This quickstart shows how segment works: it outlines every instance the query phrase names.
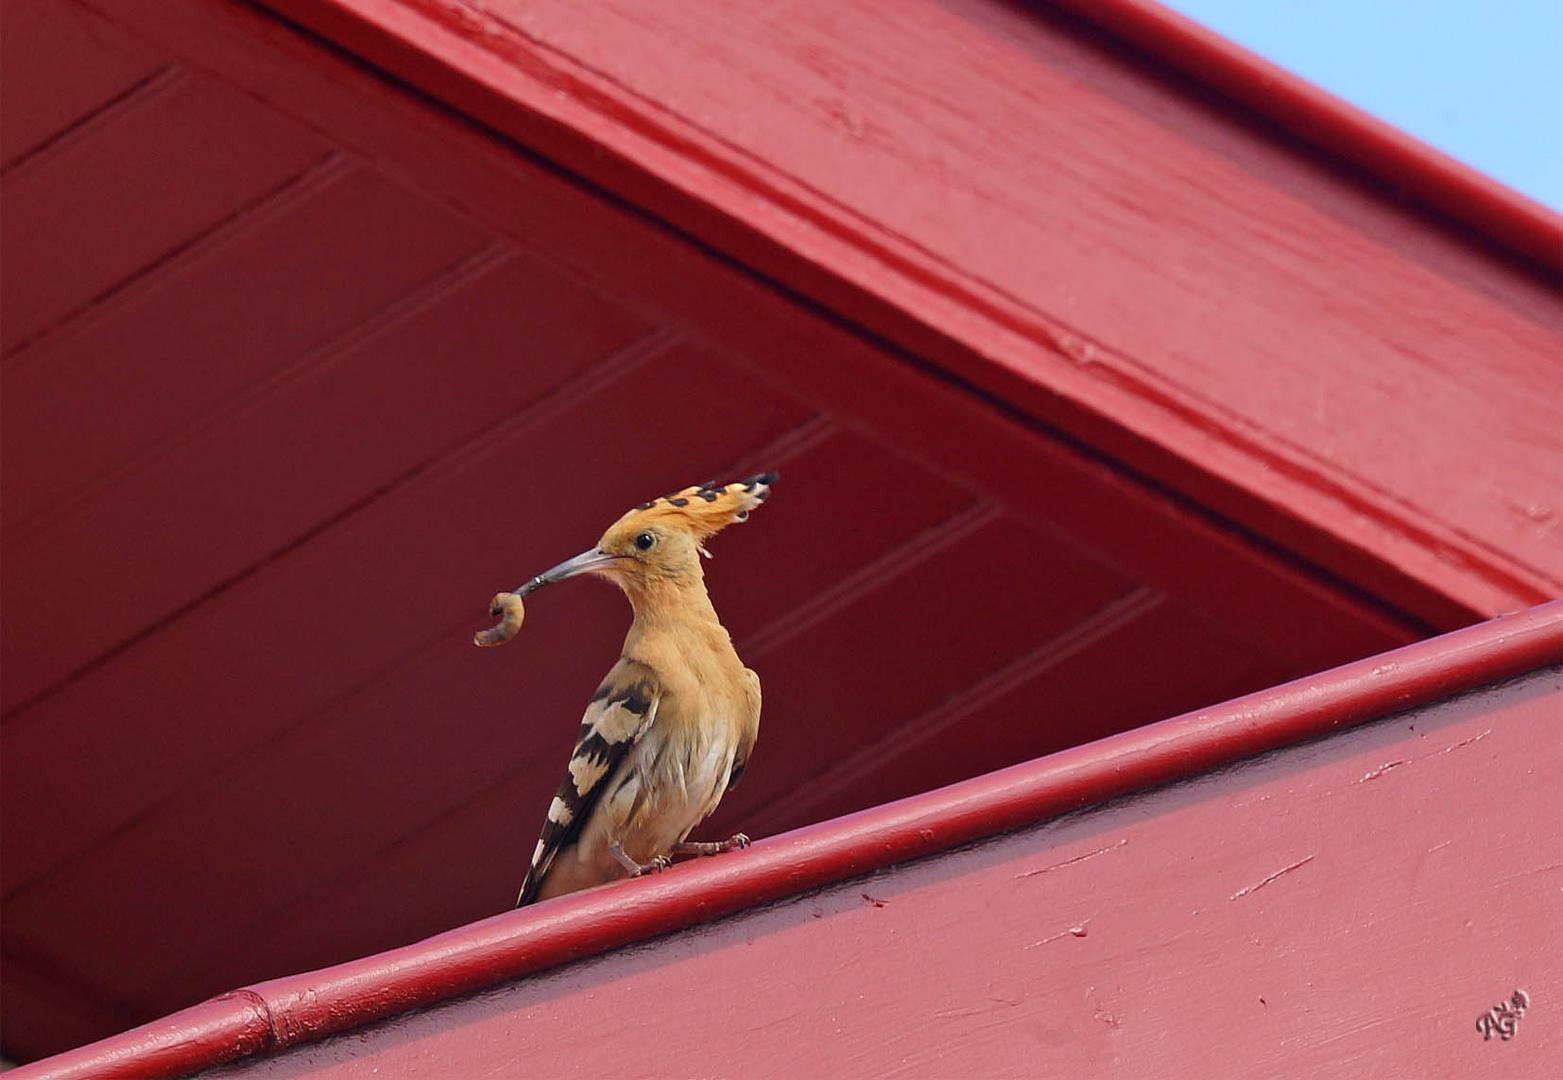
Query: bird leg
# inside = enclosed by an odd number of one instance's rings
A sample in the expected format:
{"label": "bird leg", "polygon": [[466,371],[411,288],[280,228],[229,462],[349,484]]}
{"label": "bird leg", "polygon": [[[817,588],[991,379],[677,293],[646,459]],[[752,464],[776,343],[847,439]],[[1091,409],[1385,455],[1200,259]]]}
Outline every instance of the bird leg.
{"label": "bird leg", "polygon": [[675,855],[711,856],[737,849],[747,848],[752,843],[746,834],[738,833],[723,842],[679,842],[672,845],[671,852]]}
{"label": "bird leg", "polygon": [[626,871],[629,877],[637,877],[649,872],[658,872],[671,865],[671,860],[664,856],[655,856],[647,863],[643,865],[638,863],[625,852],[619,842],[615,841],[610,845],[608,850]]}

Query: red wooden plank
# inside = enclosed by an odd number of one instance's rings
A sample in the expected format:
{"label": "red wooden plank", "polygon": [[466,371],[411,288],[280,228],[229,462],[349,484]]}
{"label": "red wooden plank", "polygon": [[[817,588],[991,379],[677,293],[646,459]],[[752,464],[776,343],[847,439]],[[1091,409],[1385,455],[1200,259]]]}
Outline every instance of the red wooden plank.
{"label": "red wooden plank", "polygon": [[7,352],[72,315],[205,231],[259,203],[324,155],[323,147],[275,113],[216,81],[179,74],[71,142],[8,173],[0,185],[5,280],[0,285],[6,315],[0,337]]}
{"label": "red wooden plank", "polygon": [[[323,963],[345,962],[417,941],[450,928],[486,919],[512,905],[517,887],[511,851],[524,859],[527,840],[517,839],[537,826],[533,816],[495,813],[495,806],[519,807],[535,796],[534,777],[519,775],[452,809],[438,821],[388,847],[332,882],[330,887],[263,915],[232,939],[227,957],[207,957],[201,964],[195,993],[212,993],[235,984],[226,976],[237,971],[264,972],[266,977],[276,977]],[[454,893],[426,875],[429,866],[454,865],[458,859],[467,870],[470,891]],[[372,915],[384,910],[387,882],[404,901],[395,922]],[[190,991],[179,996],[165,991],[158,1003],[171,1010],[191,1001]],[[339,927],[336,934],[323,932],[329,921]]]}
{"label": "red wooden plank", "polygon": [[[767,504],[763,528],[731,530],[723,535],[720,554],[708,574],[708,587],[724,622],[742,652],[779,633],[797,610],[810,608],[820,595],[835,589],[894,548],[926,532],[933,543],[939,526],[972,503],[973,494],[862,434],[829,424],[803,447],[765,460],[747,461],[737,471],[780,468],[789,496]],[[799,591],[756,588],[753,583],[776,575],[778,562],[800,552],[808,552],[807,585]],[[827,543],[820,543],[822,521],[829,521]]]}
{"label": "red wooden plank", "polygon": [[[1563,462],[1551,377],[1559,336],[1556,302],[1543,308],[1544,326],[1308,205],[1183,134],[1185,122],[1208,128],[1231,120],[1194,106],[1169,119],[1133,112],[991,31],[992,4],[916,5],[888,23],[872,4],[840,5],[773,25],[742,7],[609,5],[587,22],[545,5],[339,2],[333,5],[276,5],[401,72],[418,84],[921,352],[940,334],[933,358],[1374,589],[1387,569],[1415,583],[1396,599],[1445,622],[1452,603],[1469,611],[1493,611],[1552,595],[1563,581],[1552,496]],[[1446,437],[1419,453],[1394,453],[1432,425]],[[1506,479],[1498,487],[1464,467],[1477,453]],[[1075,62],[1102,68],[1115,62],[1079,48]]]}
{"label": "red wooden plank", "polygon": [[23,527],[107,472],[122,469],[159,444],[233,406],[231,400],[390,304],[483,243],[479,230],[364,168],[346,167],[324,173],[319,184],[302,186],[161,274],[147,288],[104,307],[0,370],[0,391],[6,402],[3,451],[6,496],[0,514],[7,548],[15,548]]}
{"label": "red wooden plank", "polygon": [[9,168],[18,159],[84,121],[155,74],[164,63],[155,51],[134,43],[106,21],[80,7],[51,0],[6,0],[3,15],[5,33],[0,36],[0,66],[4,84],[0,99],[0,162]]}
{"label": "red wooden plank", "polygon": [[0,1010],[5,1018],[6,1059],[28,1060],[52,1052],[56,1047],[81,1045],[104,1030],[117,1030],[134,1021],[138,1013],[125,1002],[107,998],[92,979],[77,979],[53,966],[46,952],[34,950],[7,929],[5,940],[4,978],[0,982]]}
{"label": "red wooden plank", "polygon": [[[1563,689],[1563,603],[1555,603],[1232,702],[756,846],[752,850],[501,916],[380,957],[255,986],[221,1000],[31,1068],[24,1076],[70,1077],[177,1067],[187,1070],[314,1039],[627,943],[1012,829],[1070,808],[1180,779],[1280,746],[1293,749],[1099,812],[893,871],[886,885],[904,888],[908,912],[950,913],[949,900],[978,910],[907,937],[973,947],[932,965],[925,948],[880,948],[843,979],[870,978],[876,1008],[948,985],[964,989],[972,972],[991,982],[990,946],[1001,937],[1003,974],[1027,981],[1025,1018],[1050,1004],[1029,949],[1082,940],[1108,927],[1109,953],[1075,956],[1092,971],[1123,970],[1144,1053],[1199,1053],[1197,1075],[1209,1075],[1205,1055],[1231,1050],[1185,1013],[1212,996],[1234,1015],[1210,970],[1274,980],[1302,998],[1307,978],[1343,979],[1342,990],[1304,1001],[1334,1021],[1310,1029],[1307,1008],[1291,1010],[1287,1056],[1310,1074],[1341,1049],[1343,1023],[1356,1046],[1412,1016],[1449,1032],[1448,985],[1489,1000],[1485,980],[1498,963],[1504,977],[1556,979],[1537,959],[1560,900],[1536,854],[1558,840],[1555,793],[1542,782],[1513,783],[1515,759],[1563,765],[1553,712]],[[759,957],[732,958],[725,943],[841,946],[830,923],[803,934],[814,912],[808,904],[783,906],[615,958],[613,983],[593,977],[605,968],[572,969],[326,1045],[361,1056],[448,1036],[468,1040],[496,1000],[537,1009],[575,1001],[601,1015],[601,997],[579,993],[578,971],[602,993],[670,974],[676,987],[704,952],[729,971]],[[1177,898],[1150,915],[1158,927],[1205,912],[1209,936],[1188,932],[1155,942],[1160,965],[1131,924],[1147,917],[1146,895]],[[858,989],[810,978],[806,993],[756,1002],[762,1008],[847,1007]],[[507,1023],[506,1060],[515,1061],[514,1037],[567,1034],[532,1051],[582,1054],[574,1024]],[[1064,890],[1088,862],[1083,888],[1049,900],[1050,909],[1092,904],[1069,924],[1038,928],[1031,898],[1037,888]],[[1453,980],[1426,979],[1424,923],[1449,923],[1445,951],[1460,958]],[[1370,975],[1406,970],[1373,1025],[1349,1025],[1363,985],[1384,986]],[[754,1055],[765,1028],[751,1011],[719,1044]],[[794,954],[757,961],[752,987],[801,971]],[[1278,900],[1277,880],[1318,860],[1317,876],[1291,877],[1305,903]],[[1313,856],[1275,869],[1276,842],[1317,849]],[[1046,1044],[1052,1054],[1094,1049],[1088,1040],[1061,1037]],[[697,998],[708,1013],[712,981],[699,979],[694,998],[668,998],[675,1009]],[[1034,1054],[1026,1039],[986,1039],[1007,1053]],[[1481,889],[1503,891],[1505,918],[1495,919]],[[1049,986],[1073,994],[1092,981],[1067,974]],[[1276,949],[1249,950],[1256,918]],[[956,1033],[956,1026],[918,1022],[897,1029]],[[1354,731],[1341,730],[1398,711],[1400,717]],[[896,901],[870,894],[867,907],[884,912]],[[871,1047],[883,1049],[885,1029],[871,1025]],[[745,932],[757,920],[773,932],[757,939]],[[1430,865],[1427,857],[1458,843],[1462,848]],[[264,1006],[266,1023],[254,1031],[254,1005]],[[855,908],[863,885],[843,886]],[[1424,1046],[1425,1025],[1407,1037]],[[1100,846],[1104,831],[1125,842]],[[1328,742],[1298,743],[1333,731]]]}
{"label": "red wooden plank", "polygon": [[[1010,518],[998,518],[965,530],[945,545],[938,530],[908,547],[904,559],[851,606],[812,622],[804,632],[745,655],[765,681],[765,714],[780,721],[766,726],[763,762],[756,754],[755,771],[764,775],[768,789],[800,790],[827,765],[869,743],[886,747],[899,727],[915,720],[1036,643],[1064,631],[1129,587],[1118,575],[1046,542]],[[830,695],[818,695],[818,686],[830,686]]]}
{"label": "red wooden plank", "polygon": [[[8,924],[24,925],[19,887],[240,755],[256,752],[271,738],[437,639],[470,652],[470,630],[487,596],[590,542],[606,522],[700,460],[706,474],[786,431],[808,415],[800,406],[703,353],[681,346],[640,364],[619,377],[590,380],[475,441],[446,465],[412,480],[235,585],[18,716],[0,729],[7,779],[0,796],[7,825],[3,866]],[[690,385],[743,405],[745,427],[687,425],[648,441],[642,424],[648,409],[687,402]],[[602,485],[560,492],[560,477],[602,476]]]}
{"label": "red wooden plank", "polygon": [[[13,561],[26,572],[7,576],[6,705],[12,708],[339,515],[379,489],[442,454],[648,331],[646,325],[538,263],[514,259],[436,283],[363,338],[320,358],[138,471],[121,478],[17,547]],[[182,507],[178,515],[147,515],[146,506]],[[517,318],[516,297],[528,297],[527,316]],[[90,577],[72,570],[92,566]]]}
{"label": "red wooden plank", "polygon": [[[891,801],[1134,728],[1160,717],[1193,710],[1274,684],[1290,674],[1274,660],[1256,658],[1247,643],[1229,639],[1218,627],[1163,599],[1129,619],[1109,623],[1101,632],[1044,652],[1044,664],[957,719],[951,726],[931,732],[902,730],[884,747],[885,757],[876,773],[854,776],[850,805],[842,805],[834,769],[800,792],[791,805],[762,807],[752,818],[758,836],[768,832],[778,810],[811,811],[814,818],[828,816],[813,809],[828,804],[834,815]],[[720,834],[725,822],[715,821],[712,830]]]}

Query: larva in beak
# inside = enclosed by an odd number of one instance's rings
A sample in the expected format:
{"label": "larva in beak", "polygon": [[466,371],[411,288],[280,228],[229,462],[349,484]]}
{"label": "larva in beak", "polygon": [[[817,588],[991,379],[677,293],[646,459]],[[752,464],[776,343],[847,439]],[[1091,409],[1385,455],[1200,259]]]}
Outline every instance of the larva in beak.
{"label": "larva in beak", "polygon": [[487,630],[475,633],[473,637],[474,644],[480,647],[492,647],[500,645],[512,639],[520,629],[524,618],[524,609],[522,597],[514,592],[502,592],[495,595],[489,606],[489,615],[502,618],[499,623]]}

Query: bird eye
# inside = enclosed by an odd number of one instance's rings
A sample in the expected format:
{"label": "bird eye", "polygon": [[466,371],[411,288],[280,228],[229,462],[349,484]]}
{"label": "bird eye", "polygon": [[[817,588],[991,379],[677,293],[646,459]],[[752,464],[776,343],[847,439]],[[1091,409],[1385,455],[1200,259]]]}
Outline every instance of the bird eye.
{"label": "bird eye", "polygon": [[655,543],[656,539],[654,535],[648,532],[644,532],[634,537],[634,543],[636,547],[642,551],[649,550]]}

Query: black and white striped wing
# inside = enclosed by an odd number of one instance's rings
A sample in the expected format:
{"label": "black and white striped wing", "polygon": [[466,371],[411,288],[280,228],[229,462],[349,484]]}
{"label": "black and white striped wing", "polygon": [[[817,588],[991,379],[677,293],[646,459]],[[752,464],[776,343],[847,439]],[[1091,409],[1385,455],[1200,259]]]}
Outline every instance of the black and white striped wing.
{"label": "black and white striped wing", "polygon": [[746,768],[758,735],[761,706],[761,687],[758,675],[752,669],[744,668],[744,676],[746,681],[745,714],[740,718],[739,739],[725,792],[733,790],[738,784]]}
{"label": "black and white striped wing", "polygon": [[573,840],[596,804],[608,778],[654,720],[660,692],[657,679],[649,666],[622,657],[603,681],[587,707],[565,777],[551,803],[516,905],[520,908],[535,899],[555,855]]}

